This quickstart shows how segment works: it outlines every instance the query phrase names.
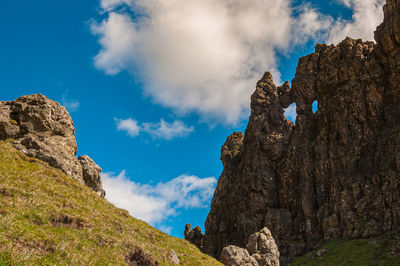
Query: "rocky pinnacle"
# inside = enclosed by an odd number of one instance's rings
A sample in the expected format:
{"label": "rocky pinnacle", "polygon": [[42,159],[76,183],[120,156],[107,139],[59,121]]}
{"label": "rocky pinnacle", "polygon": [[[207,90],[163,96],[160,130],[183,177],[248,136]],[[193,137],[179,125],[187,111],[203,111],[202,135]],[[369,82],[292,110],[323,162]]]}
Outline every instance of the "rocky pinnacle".
{"label": "rocky pinnacle", "polygon": [[[221,158],[224,168],[216,189],[205,225],[205,235],[202,241],[204,251],[219,259],[222,248],[232,245],[244,248],[250,235],[265,227],[270,230],[277,243],[283,261],[305,253],[323,240],[331,239],[368,237],[395,229],[400,225],[400,0],[388,0],[384,8],[384,21],[375,32],[376,43],[347,38],[337,45],[316,44],[315,52],[300,59],[291,87],[288,82],[278,87],[274,84],[271,73],[266,73],[258,83],[255,91],[251,98],[251,114],[245,134],[235,133],[228,138],[221,151]],[[293,103],[297,106],[297,117],[295,125],[284,117],[284,109]],[[318,111],[313,113],[312,104],[318,101]]]}

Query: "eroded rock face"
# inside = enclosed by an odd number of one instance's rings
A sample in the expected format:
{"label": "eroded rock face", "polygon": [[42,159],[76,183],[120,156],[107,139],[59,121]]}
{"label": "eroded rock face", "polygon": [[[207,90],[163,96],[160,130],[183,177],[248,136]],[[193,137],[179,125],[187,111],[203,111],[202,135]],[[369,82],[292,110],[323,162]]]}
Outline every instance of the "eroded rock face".
{"label": "eroded rock face", "polygon": [[[245,134],[235,133],[228,138],[222,149],[221,157],[224,169],[218,183],[205,225],[204,251],[218,259],[223,248],[232,245],[244,248],[250,235],[267,226],[272,232],[284,261],[311,249],[323,239],[367,237],[395,229],[400,225],[400,0],[388,0],[384,8],[385,19],[375,32],[376,44],[348,38],[336,46],[318,44],[313,54],[301,58],[291,88],[287,82],[278,88],[273,82],[271,74],[267,73],[258,83],[256,90],[251,99],[251,114]],[[283,109],[296,102],[298,116],[295,124],[285,119]],[[314,115],[311,104],[318,100],[318,110]]]}
{"label": "eroded rock face", "polygon": [[248,242],[245,249],[232,245],[230,245],[222,249],[221,256],[221,260],[225,265],[230,266],[254,265],[257,266],[280,266],[279,259],[280,255],[276,244],[270,232],[267,228],[263,228],[262,230],[258,232],[253,234],[249,237]]}
{"label": "eroded rock face", "polygon": [[37,158],[46,162],[52,166],[58,168],[79,182],[87,185],[104,197],[100,176],[101,169],[87,156],[82,156],[79,160],[75,157],[77,149],[76,140],[74,134],[75,130],[73,122],[70,116],[64,107],[57,103],[40,94],[23,96],[11,102],[0,102],[0,140],[10,139],[14,140],[13,145],[18,149],[22,151],[29,156]]}

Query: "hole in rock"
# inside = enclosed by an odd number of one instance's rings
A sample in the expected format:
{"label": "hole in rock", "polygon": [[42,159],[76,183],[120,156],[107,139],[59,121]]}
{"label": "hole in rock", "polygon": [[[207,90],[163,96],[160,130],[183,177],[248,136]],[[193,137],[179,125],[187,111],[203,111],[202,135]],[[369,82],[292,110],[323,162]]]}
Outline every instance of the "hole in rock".
{"label": "hole in rock", "polygon": [[294,123],[295,123],[297,115],[296,108],[296,104],[294,103],[292,104],[288,107],[289,108],[284,109],[284,114],[286,118]]}
{"label": "hole in rock", "polygon": [[315,100],[312,105],[312,110],[314,114],[317,112],[318,108],[318,102],[319,101]]}

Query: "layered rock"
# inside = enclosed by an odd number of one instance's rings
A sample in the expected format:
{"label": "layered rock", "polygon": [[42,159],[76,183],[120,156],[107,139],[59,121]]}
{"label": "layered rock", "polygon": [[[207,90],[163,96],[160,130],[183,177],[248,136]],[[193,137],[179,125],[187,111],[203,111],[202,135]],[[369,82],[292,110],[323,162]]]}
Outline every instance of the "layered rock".
{"label": "layered rock", "polygon": [[22,151],[29,156],[37,158],[46,162],[52,166],[58,168],[79,182],[88,185],[100,195],[104,197],[105,193],[102,187],[100,176],[101,168],[94,163],[88,156],[75,157],[77,150],[76,140],[74,135],[75,129],[72,119],[64,107],[57,103],[40,94],[23,96],[11,102],[0,102],[0,140],[13,139],[13,145],[18,149]]}
{"label": "layered rock", "polygon": [[224,248],[221,253],[221,260],[225,265],[230,266],[241,266],[245,265],[252,266],[280,266],[279,259],[280,255],[275,241],[270,232],[267,228],[263,228],[262,230],[258,232],[253,234],[249,237],[246,249],[231,245]]}
{"label": "layered rock", "polygon": [[[251,99],[251,114],[245,134],[235,133],[228,138],[221,151],[221,158],[224,168],[216,189],[205,225],[206,234],[203,238],[204,251],[218,258],[223,248],[230,245],[245,247],[248,237],[264,227],[268,227],[274,236],[284,261],[307,251],[325,239],[366,237],[396,229],[400,224],[400,0],[388,0],[384,8],[385,19],[375,32],[376,44],[348,38],[336,46],[318,44],[314,53],[300,59],[292,86],[288,82],[277,88],[268,72],[258,83],[256,90]],[[296,125],[284,118],[284,108],[296,102],[297,114]],[[318,111],[314,114],[312,108],[314,101],[318,101]]]}

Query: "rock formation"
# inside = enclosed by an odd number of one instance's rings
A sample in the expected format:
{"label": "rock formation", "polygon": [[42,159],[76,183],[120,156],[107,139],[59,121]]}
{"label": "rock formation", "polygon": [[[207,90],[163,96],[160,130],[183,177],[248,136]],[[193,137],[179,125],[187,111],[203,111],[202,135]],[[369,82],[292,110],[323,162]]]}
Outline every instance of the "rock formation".
{"label": "rock formation", "polygon": [[[384,21],[375,32],[376,43],[347,38],[338,45],[317,45],[314,53],[300,59],[292,86],[288,83],[278,87],[273,82],[272,75],[268,73],[258,82],[256,90],[251,99],[251,114],[245,134],[235,133],[228,138],[221,151],[221,158],[224,168],[216,189],[205,225],[204,251],[218,258],[223,248],[229,245],[245,247],[249,236],[264,227],[269,227],[279,247],[283,262],[309,250],[325,239],[366,237],[396,229],[400,224],[400,0],[388,0],[384,8]],[[297,116],[295,125],[284,117],[284,108],[296,102]],[[312,107],[314,101],[318,101],[318,110],[314,115]]]}
{"label": "rock formation", "polygon": [[192,230],[190,224],[186,224],[184,234],[185,239],[197,246],[201,251],[204,247],[203,242],[204,239],[204,236],[199,226],[197,226]]}
{"label": "rock formation", "polygon": [[0,140],[13,139],[13,145],[18,149],[22,151],[29,156],[37,158],[46,162],[52,166],[58,168],[79,182],[90,187],[104,198],[105,193],[102,187],[100,176],[101,168],[96,164],[87,156],[75,157],[77,150],[76,140],[74,134],[75,130],[73,122],[70,116],[64,107],[57,103],[40,94],[23,96],[11,102],[0,102]]}
{"label": "rock formation", "polygon": [[231,245],[224,248],[221,253],[221,260],[225,265],[230,266],[241,266],[245,265],[252,266],[279,266],[279,253],[278,248],[270,232],[267,228],[263,228],[261,231],[253,234],[249,237],[246,249]]}

